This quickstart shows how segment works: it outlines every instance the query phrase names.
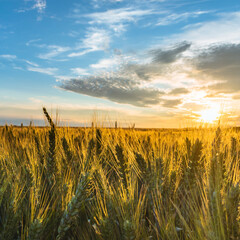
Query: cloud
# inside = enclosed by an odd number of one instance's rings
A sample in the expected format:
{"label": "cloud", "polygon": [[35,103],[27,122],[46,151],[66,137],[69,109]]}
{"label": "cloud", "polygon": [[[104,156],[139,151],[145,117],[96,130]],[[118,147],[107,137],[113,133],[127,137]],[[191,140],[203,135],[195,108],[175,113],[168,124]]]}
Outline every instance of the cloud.
{"label": "cloud", "polygon": [[55,75],[58,70],[57,68],[46,68],[32,67],[28,66],[27,69],[29,71],[31,71],[45,74],[50,75]]}
{"label": "cloud", "polygon": [[[191,42],[191,46],[182,55],[182,53],[177,57],[182,63],[182,69],[178,69],[178,77],[181,74],[185,74],[185,79],[191,81],[200,87],[210,95],[218,96],[221,98],[219,94],[230,94],[240,91],[240,87],[239,80],[240,72],[239,68],[240,64],[240,32],[236,31],[240,23],[240,12],[230,12],[228,13],[219,13],[214,15],[215,19],[213,20],[186,26],[181,33],[170,36],[162,42],[166,46],[173,43],[186,40]],[[175,70],[168,68],[168,73]]]}
{"label": "cloud", "polygon": [[13,69],[20,70],[25,70],[21,67],[17,66],[13,66]]}
{"label": "cloud", "polygon": [[182,58],[182,54],[190,48],[191,44],[184,42],[183,42],[168,48],[168,49],[163,50],[158,48],[154,49],[152,49],[149,53],[151,58],[150,62],[146,63],[129,63],[125,65],[122,71],[127,73],[131,75],[135,75],[142,80],[147,81],[152,81],[157,79],[169,77],[168,74],[171,74],[179,70],[175,62],[178,60]]}
{"label": "cloud", "polygon": [[32,66],[36,67],[40,66],[39,65],[31,61],[27,60],[25,60],[26,63]]}
{"label": "cloud", "polygon": [[151,53],[153,56],[154,62],[159,63],[171,63],[175,61],[179,58],[180,54],[184,52],[190,48],[191,46],[191,44],[186,42],[184,42],[179,44],[175,46],[174,47],[174,48],[162,51],[164,50],[160,49],[155,49],[151,51]]}
{"label": "cloud", "polygon": [[171,95],[175,95],[188,94],[190,91],[188,89],[184,88],[176,88],[174,89],[173,89],[167,94]]}
{"label": "cloud", "polygon": [[[72,53],[68,54],[68,57],[77,57],[82,56],[91,52],[98,51],[105,51],[109,48],[112,36],[113,36],[122,32],[125,31],[126,27],[129,22],[136,22],[144,16],[156,13],[150,9],[144,9],[144,10],[132,8],[132,7],[113,9],[102,12],[97,12],[83,15],[77,6],[74,10],[71,16],[76,19],[76,23],[82,23],[80,19],[85,18],[90,19],[88,23],[95,27],[89,27],[85,36],[74,50]],[[73,36],[76,36],[75,32]]]}
{"label": "cloud", "polygon": [[49,45],[42,43],[38,43],[42,40],[40,39],[35,39],[28,41],[26,44],[26,46],[33,46],[42,49],[47,50],[47,52],[38,54],[38,57],[45,60],[51,60],[58,56],[60,56],[59,55],[71,50],[71,48],[70,47],[55,45]]}
{"label": "cloud", "polygon": [[30,41],[26,42],[26,46],[31,46],[31,45],[35,46],[39,46],[39,44],[35,44],[40,41],[42,40],[40,39],[31,39],[33,40],[28,40]]}
{"label": "cloud", "polygon": [[182,107],[186,110],[189,111],[198,112],[202,111],[204,108],[204,106],[200,103],[201,104],[194,102],[187,102],[189,103],[185,103]]}
{"label": "cloud", "polygon": [[183,102],[179,99],[172,99],[174,100],[166,99],[168,100],[163,100],[162,102],[162,106],[165,107],[170,108],[174,108],[178,105],[182,103]]}
{"label": "cloud", "polygon": [[[126,58],[121,55],[111,59],[102,59],[96,64],[89,65],[94,69],[101,69],[106,71],[102,75],[98,74],[83,78],[74,78],[63,81],[60,87],[67,90],[95,97],[104,98],[114,102],[129,104],[136,106],[144,107],[153,105],[157,105],[161,103],[165,107],[174,107],[180,103],[180,100],[163,100],[162,96],[166,94],[163,90],[150,84],[151,82],[162,77],[165,77],[167,71],[169,71],[169,65],[174,64],[181,57],[183,52],[190,48],[190,44],[186,43],[181,43],[165,50],[157,49],[151,50],[148,57],[151,59],[148,63],[120,62]],[[109,72],[109,68],[113,67],[114,63],[118,63],[121,67],[112,72]],[[177,94],[188,92],[181,89],[178,89],[172,92],[172,95]]]}
{"label": "cloud", "polygon": [[[211,89],[217,92],[225,93],[232,92],[240,91],[240,44],[221,44],[223,45],[218,45],[210,47],[197,56],[195,60],[195,66],[197,71],[194,77],[202,81],[213,83],[209,87]],[[216,81],[219,83],[214,83]]]}
{"label": "cloud", "polygon": [[177,24],[178,23],[189,19],[190,18],[195,18],[200,16],[201,15],[209,13],[208,11],[199,11],[195,12],[188,12],[182,13],[176,14],[178,13],[172,13],[162,17],[163,18],[160,18],[156,24],[158,26],[165,26],[173,24]]}
{"label": "cloud", "polygon": [[[91,1],[95,8],[97,8],[101,6],[107,4],[105,3],[116,4],[123,2],[129,2],[126,0],[93,0]],[[165,0],[132,0],[133,3],[143,4],[144,3],[149,4],[149,2],[162,2],[160,3],[167,1]]]}
{"label": "cloud", "polygon": [[240,12],[228,12],[230,13],[219,14],[215,15],[215,19],[210,21],[203,22],[186,26],[181,33],[170,36],[165,40],[166,44],[169,44],[169,42],[176,42],[186,40],[196,44],[196,48],[204,45],[226,43],[238,43],[240,38],[240,31],[235,30],[239,28],[240,22]]}
{"label": "cloud", "polygon": [[[102,12],[97,12],[83,15],[78,13],[80,12],[77,8],[72,15],[72,17],[76,19],[80,19],[84,17],[90,19],[88,24],[95,25],[103,25],[114,31],[116,33],[120,33],[126,30],[127,24],[131,22],[135,22],[135,23],[141,19],[143,17],[148,15],[155,14],[154,10],[150,9],[137,9],[134,7],[123,7],[125,8],[112,9]],[[82,23],[82,21],[77,20],[76,23]]]}
{"label": "cloud", "polygon": [[140,18],[143,16],[149,15],[153,13],[153,10],[148,10],[150,9],[144,10],[134,9],[130,7],[128,8],[123,8],[108,10],[104,12],[99,12],[93,13],[86,15],[85,16],[91,19],[90,24],[105,24],[111,26],[113,26],[120,23],[135,22]]}
{"label": "cloud", "polygon": [[[211,94],[218,94],[219,99],[223,99],[220,94],[235,94],[235,99],[240,89],[239,79],[240,73],[240,45],[239,43],[240,35],[237,27],[240,23],[240,12],[224,14],[215,15],[217,19],[195,25],[191,25],[184,28],[182,33],[170,36],[168,42],[163,42],[163,47],[156,46],[146,53],[124,64],[114,58],[103,58],[96,63],[89,66],[94,70],[101,70],[106,72],[106,77],[102,75],[93,75],[83,78],[75,78],[68,81],[64,81],[61,86],[63,89],[95,97],[107,99],[114,102],[131,104],[131,105],[144,107],[157,105],[168,108],[178,107],[179,110],[192,99],[198,101],[202,98],[206,99],[200,103],[208,104],[211,101],[218,100],[205,97]],[[116,16],[114,20],[100,14],[91,18],[90,24],[104,24],[110,26],[121,23],[125,24],[128,22],[135,21],[131,14],[125,18],[125,14]],[[93,47],[85,45],[80,52],[89,52]],[[120,67],[115,69],[111,67],[115,65]],[[199,89],[205,94],[198,94]],[[196,96],[191,95],[196,90]],[[178,99],[171,99],[171,97],[178,97]],[[113,70],[112,74],[106,71]],[[138,16],[136,21],[142,17]],[[199,15],[204,14],[198,11]],[[180,17],[190,17],[186,15]]]}
{"label": "cloud", "polygon": [[120,3],[126,0],[92,0],[91,3],[95,8],[98,8],[103,5],[108,3],[113,4]]}
{"label": "cloud", "polygon": [[164,93],[158,89],[148,88],[141,88],[138,83],[133,79],[114,76],[106,77],[96,77],[92,76],[85,78],[77,78],[62,82],[61,88],[70,91],[94,97],[107,99],[114,102],[126,104],[129,104],[140,107],[145,107],[151,105],[155,105],[160,103],[160,98]]}
{"label": "cloud", "polygon": [[98,63],[92,64],[90,66],[91,68],[98,69],[109,69],[113,67],[121,64],[120,59],[115,57],[116,58],[101,59]]}
{"label": "cloud", "polygon": [[110,40],[109,32],[103,29],[93,28],[89,28],[84,39],[82,40],[81,41],[76,48],[76,50],[80,50],[81,48],[81,51],[77,51],[73,52],[68,55],[70,57],[75,57],[82,56],[88,53],[96,51],[104,51],[108,49],[109,48]]}
{"label": "cloud", "polygon": [[46,8],[47,4],[46,0],[35,0],[35,4],[33,5],[32,9],[37,9],[37,10],[39,13],[43,13]]}
{"label": "cloud", "polygon": [[4,54],[2,55],[0,55],[0,59],[1,58],[8,60],[13,60],[17,58],[17,56],[16,55]]}
{"label": "cloud", "polygon": [[124,66],[122,72],[129,73],[127,74],[135,76],[138,78],[145,81],[151,81],[155,78],[163,75],[165,70],[164,66],[162,66],[156,63],[151,63],[153,62],[146,64],[138,64],[130,63]]}
{"label": "cloud", "polygon": [[46,53],[42,53],[38,55],[39,58],[44,59],[50,60],[51,59],[55,57],[60,55],[60,54],[68,51],[72,48],[68,47],[64,47],[55,45],[48,45],[50,46],[46,46],[49,50],[50,51]]}
{"label": "cloud", "polygon": [[80,76],[85,75],[89,75],[89,74],[86,69],[80,68],[71,68],[72,73],[77,75]]}
{"label": "cloud", "polygon": [[[28,7],[23,8],[16,10],[17,12],[22,13],[33,10],[37,10],[37,11],[39,14],[43,14],[47,6],[47,1],[45,0],[24,0],[24,2],[28,4],[28,2],[32,3],[33,1],[33,5]],[[39,15],[37,19],[37,20],[41,20],[41,15]]]}

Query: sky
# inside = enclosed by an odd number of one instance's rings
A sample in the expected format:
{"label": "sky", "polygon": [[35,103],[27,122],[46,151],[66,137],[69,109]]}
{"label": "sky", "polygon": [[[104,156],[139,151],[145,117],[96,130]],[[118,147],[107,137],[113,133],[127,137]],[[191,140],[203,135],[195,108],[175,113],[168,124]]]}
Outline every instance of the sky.
{"label": "sky", "polygon": [[37,125],[44,124],[43,105],[55,117],[57,111],[61,126],[88,126],[94,119],[108,126],[117,120],[120,126],[132,126],[150,128],[192,127],[194,124],[215,123],[220,117],[230,124],[240,125],[240,0],[127,0],[84,0],[80,1],[68,0],[0,0],[0,124],[28,124],[32,120]]}

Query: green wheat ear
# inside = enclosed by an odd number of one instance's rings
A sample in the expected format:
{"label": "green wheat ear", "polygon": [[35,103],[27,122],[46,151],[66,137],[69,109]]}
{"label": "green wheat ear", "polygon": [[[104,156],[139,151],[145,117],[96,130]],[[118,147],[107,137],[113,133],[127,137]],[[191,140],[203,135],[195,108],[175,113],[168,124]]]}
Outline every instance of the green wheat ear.
{"label": "green wheat ear", "polygon": [[63,137],[62,140],[62,146],[67,159],[68,164],[70,162],[71,162],[73,155],[72,157],[72,153],[68,143],[65,137]]}
{"label": "green wheat ear", "polygon": [[85,211],[85,205],[88,200],[88,189],[90,182],[90,178],[89,174],[85,174],[87,175],[82,175],[82,176],[76,190],[75,195],[72,196],[72,198],[68,204],[67,208],[64,212],[62,216],[58,230],[57,240],[66,239],[65,237],[70,229],[77,221],[77,219],[80,213]]}
{"label": "green wheat ear", "polygon": [[97,129],[96,132],[96,155],[99,157],[101,153],[102,143],[102,134],[100,129]]}
{"label": "green wheat ear", "polygon": [[56,172],[55,156],[56,140],[56,129],[55,125],[52,120],[45,107],[43,107],[43,111],[51,127],[51,129],[48,134],[49,138],[49,152],[48,150],[49,157],[47,161],[47,169],[50,176],[49,176],[51,179]]}
{"label": "green wheat ear", "polygon": [[30,224],[29,233],[28,240],[39,240],[40,237],[42,233],[42,223],[37,219],[35,219],[31,225]]}
{"label": "green wheat ear", "polygon": [[123,148],[117,144],[115,148],[118,161],[119,161],[119,165],[120,175],[122,179],[122,181],[126,190],[128,189],[127,184],[127,171],[126,160],[124,158],[123,152]]}
{"label": "green wheat ear", "polygon": [[44,114],[46,117],[51,127],[51,128],[55,128],[55,125],[52,120],[45,107],[43,107],[43,110]]}

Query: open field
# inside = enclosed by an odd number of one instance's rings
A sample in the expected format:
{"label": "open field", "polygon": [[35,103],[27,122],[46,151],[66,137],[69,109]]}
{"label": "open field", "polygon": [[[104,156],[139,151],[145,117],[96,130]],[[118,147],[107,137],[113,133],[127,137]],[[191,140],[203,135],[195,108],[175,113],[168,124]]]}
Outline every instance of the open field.
{"label": "open field", "polygon": [[0,240],[240,240],[240,0],[129,0],[74,0],[62,1],[40,0],[0,0],[0,204]]}
{"label": "open field", "polygon": [[240,148],[240,137],[237,129],[227,129],[219,127],[214,129],[191,129],[187,131],[175,130],[149,130],[143,131],[131,129],[75,128],[57,128],[45,112],[51,127],[40,128],[30,127],[17,128],[8,126],[0,128],[0,239],[8,240],[15,239],[113,239],[194,239],[203,240],[240,239],[240,168],[239,164]]}

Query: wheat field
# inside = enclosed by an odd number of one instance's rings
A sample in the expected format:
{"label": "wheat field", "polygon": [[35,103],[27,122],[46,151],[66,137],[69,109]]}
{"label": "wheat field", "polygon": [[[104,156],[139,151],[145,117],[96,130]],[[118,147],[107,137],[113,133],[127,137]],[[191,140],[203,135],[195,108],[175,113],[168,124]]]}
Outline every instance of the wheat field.
{"label": "wheat field", "polygon": [[42,128],[32,126],[19,128],[6,125],[0,128],[0,240],[25,239],[33,240],[72,239],[158,239],[221,240],[240,239],[240,164],[239,160],[240,152],[240,136],[237,128],[226,128],[222,127],[174,130],[151,130],[92,128],[79,128],[57,127],[44,107],[44,114],[50,126]]}

